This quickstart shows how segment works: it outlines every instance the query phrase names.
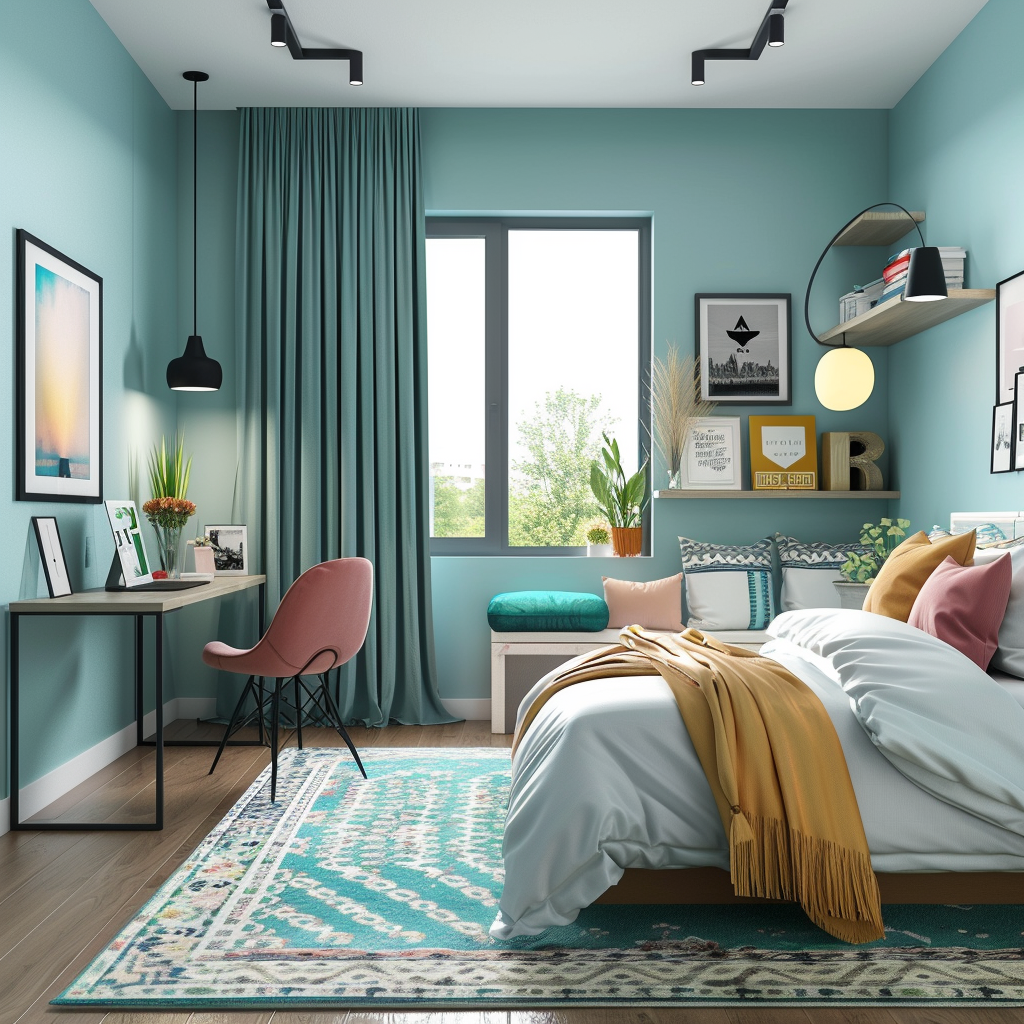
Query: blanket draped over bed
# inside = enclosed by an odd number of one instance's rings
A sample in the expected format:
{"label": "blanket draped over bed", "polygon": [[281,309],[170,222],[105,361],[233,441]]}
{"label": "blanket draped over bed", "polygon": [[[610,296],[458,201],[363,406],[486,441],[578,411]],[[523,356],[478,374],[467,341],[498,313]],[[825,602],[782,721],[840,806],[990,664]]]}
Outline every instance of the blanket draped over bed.
{"label": "blanket draped over bed", "polygon": [[578,657],[552,678],[524,714],[514,737],[513,751],[544,703],[563,687],[607,676],[661,675],[671,689],[712,790],[729,839],[732,886],[738,895],[797,900],[813,922],[831,935],[854,944],[884,938],[879,893],[855,795],[841,746],[829,717],[814,691],[779,664],[690,629],[675,635],[653,634],[633,625],[621,631],[621,643]]}

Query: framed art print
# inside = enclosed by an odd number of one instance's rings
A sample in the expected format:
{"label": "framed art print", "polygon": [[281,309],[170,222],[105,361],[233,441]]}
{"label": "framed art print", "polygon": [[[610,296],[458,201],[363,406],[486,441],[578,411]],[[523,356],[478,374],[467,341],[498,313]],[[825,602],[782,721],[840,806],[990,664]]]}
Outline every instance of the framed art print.
{"label": "framed art print", "polygon": [[17,257],[16,500],[100,503],[102,496],[102,278],[22,229],[16,230]]}
{"label": "framed art print", "polygon": [[750,467],[752,490],[817,490],[817,436],[814,416],[752,416],[748,418],[750,441]]}
{"label": "framed art print", "polygon": [[56,519],[52,517],[31,517],[35,532],[50,598],[66,596],[73,594],[70,582]]}
{"label": "framed art print", "polygon": [[149,561],[140,527],[138,511],[133,500],[127,499],[111,499],[104,502],[108,521],[115,544],[115,564],[120,564],[120,577],[124,587],[129,589],[133,587],[153,582],[152,567]]}
{"label": "framed art print", "polygon": [[1014,448],[1014,470],[1024,470],[1024,370],[1015,373],[1014,422],[1013,426]]}
{"label": "framed art print", "polygon": [[993,409],[991,460],[990,472],[994,474],[1013,471],[1014,465],[1014,401],[997,404]]}
{"label": "framed art print", "polygon": [[997,356],[996,404],[1001,404],[1015,400],[1015,378],[1017,373],[1024,369],[1024,271],[998,283],[996,289]]}
{"label": "framed art print", "polygon": [[690,430],[685,443],[681,462],[680,489],[742,489],[741,462],[741,417],[711,416],[693,419],[690,423]]}
{"label": "framed art print", "polygon": [[784,294],[696,294],[695,299],[695,345],[700,374],[701,398],[718,403],[791,405],[791,295]]}
{"label": "framed art print", "polygon": [[214,572],[216,576],[249,575],[248,560],[247,529],[245,525],[207,525],[204,529],[205,536],[213,550],[214,558]]}

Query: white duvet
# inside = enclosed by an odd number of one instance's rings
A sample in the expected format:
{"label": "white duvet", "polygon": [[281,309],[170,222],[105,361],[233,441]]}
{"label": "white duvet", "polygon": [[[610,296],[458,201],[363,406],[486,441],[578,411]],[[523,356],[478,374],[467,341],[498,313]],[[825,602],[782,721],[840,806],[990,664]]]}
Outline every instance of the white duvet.
{"label": "white duvet", "polygon": [[[1024,870],[1024,708],[1001,686],[953,648],[906,623],[859,611],[806,610],[783,613],[768,628],[774,639],[761,651],[800,677],[821,699],[841,741],[876,871]],[[726,839],[712,794],[668,686],[655,676],[600,679],[564,688],[547,701],[517,749],[504,837],[505,885],[491,936],[507,938],[570,922],[631,867],[729,866]],[[520,716],[546,681],[542,679],[522,703]]]}

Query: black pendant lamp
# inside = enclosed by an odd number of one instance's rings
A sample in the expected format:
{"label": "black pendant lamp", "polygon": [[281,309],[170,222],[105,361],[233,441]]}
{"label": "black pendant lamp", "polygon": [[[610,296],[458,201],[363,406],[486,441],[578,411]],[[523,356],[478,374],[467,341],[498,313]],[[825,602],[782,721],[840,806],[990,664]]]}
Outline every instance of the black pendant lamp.
{"label": "black pendant lamp", "polygon": [[184,354],[170,361],[167,367],[166,378],[169,388],[181,391],[214,391],[220,388],[222,381],[222,369],[220,363],[206,355],[201,337],[196,330],[197,255],[197,87],[199,82],[207,81],[209,77],[207,73],[199,71],[185,71],[182,77],[193,83],[194,90],[193,103],[193,332],[187,341]]}

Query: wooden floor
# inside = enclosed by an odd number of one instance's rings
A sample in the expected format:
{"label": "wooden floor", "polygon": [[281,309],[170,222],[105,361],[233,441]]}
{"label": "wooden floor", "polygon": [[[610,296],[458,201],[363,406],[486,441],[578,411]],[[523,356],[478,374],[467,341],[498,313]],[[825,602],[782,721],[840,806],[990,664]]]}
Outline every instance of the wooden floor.
{"label": "wooden floor", "polygon": [[[945,1024],[1024,1024],[1024,1009],[780,1008],[592,1009],[454,1012],[179,1011],[131,1013],[58,1009],[47,1005],[135,913],[208,832],[270,760],[265,747],[229,748],[213,777],[207,775],[212,753],[209,747],[167,749],[165,827],[161,832],[12,832],[0,837],[0,1024],[276,1024],[636,1024]],[[145,819],[152,814],[153,751],[144,747],[130,752],[46,811],[47,817],[68,816],[68,820]],[[393,726],[379,730],[351,730],[356,746],[510,746],[510,737],[492,735],[486,722],[426,727]],[[304,730],[307,745],[338,745],[337,736],[324,730]],[[178,736],[195,735],[194,728],[175,722]]]}

